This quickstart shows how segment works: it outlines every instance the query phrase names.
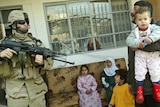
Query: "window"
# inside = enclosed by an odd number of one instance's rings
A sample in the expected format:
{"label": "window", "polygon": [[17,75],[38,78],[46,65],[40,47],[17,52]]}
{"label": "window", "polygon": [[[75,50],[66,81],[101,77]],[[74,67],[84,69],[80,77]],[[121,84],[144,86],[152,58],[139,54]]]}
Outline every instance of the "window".
{"label": "window", "polygon": [[131,30],[131,24],[129,10],[128,5],[126,0],[97,0],[97,1],[75,2],[70,2],[59,4],[46,4],[44,5],[46,13],[46,20],[49,31],[49,35],[50,43],[52,44],[53,50],[54,50],[61,53],[70,54],[74,54],[82,52],[94,51],[102,49],[115,48],[122,46],[126,46],[125,40],[126,38],[129,34]]}
{"label": "window", "polygon": [[15,6],[13,7],[5,7],[1,8],[0,6],[0,37],[1,39],[4,35],[7,36],[11,34],[11,30],[8,26],[7,22],[8,18],[8,16],[11,11],[16,9],[17,10],[22,10],[22,6]]}

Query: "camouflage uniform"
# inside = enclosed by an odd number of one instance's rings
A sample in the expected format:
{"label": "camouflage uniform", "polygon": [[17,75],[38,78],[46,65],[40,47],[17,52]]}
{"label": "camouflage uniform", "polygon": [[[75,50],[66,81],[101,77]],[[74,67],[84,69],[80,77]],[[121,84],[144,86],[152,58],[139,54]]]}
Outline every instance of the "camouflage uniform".
{"label": "camouflage uniform", "polygon": [[[36,60],[31,55],[19,52],[18,55],[15,55],[15,53],[11,59],[12,65],[13,75],[8,78],[6,78],[6,83],[5,81],[6,89],[5,87],[7,102],[8,107],[46,107],[45,102],[45,93],[48,91],[47,86],[43,79],[41,75],[45,73],[45,69],[46,70],[51,68],[53,64],[53,60],[50,58],[48,58],[44,60],[44,64],[43,66],[36,64],[34,60]],[[21,41],[27,43],[31,45],[36,45],[35,41],[34,41],[28,32],[23,34],[18,33],[15,29],[13,30],[11,30],[15,33],[9,38],[15,41]],[[10,17],[12,16],[11,20],[12,19],[14,19],[13,15],[19,15],[20,11],[15,10],[9,18]],[[38,46],[43,48],[43,44],[39,44]],[[18,17],[21,19],[24,17]],[[23,66],[22,68],[22,64],[23,62]],[[18,19],[15,18],[17,21]],[[20,56],[22,55],[23,57]]]}

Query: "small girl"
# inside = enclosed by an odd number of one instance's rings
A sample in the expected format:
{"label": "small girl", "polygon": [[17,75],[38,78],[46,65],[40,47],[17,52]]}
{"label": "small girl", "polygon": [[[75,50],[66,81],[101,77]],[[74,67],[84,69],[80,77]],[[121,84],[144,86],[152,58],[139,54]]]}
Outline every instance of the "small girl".
{"label": "small girl", "polygon": [[87,66],[86,65],[82,65],[80,69],[80,76],[78,78],[77,83],[78,91],[79,99],[79,103],[80,107],[102,107],[101,101],[98,93],[96,89],[97,89],[97,83],[95,79],[92,75],[89,74],[89,70]]}
{"label": "small girl", "polygon": [[120,70],[116,70],[115,81],[117,84],[113,89],[113,92],[111,100],[109,104],[112,106],[119,107],[134,107],[134,96],[130,93],[129,88],[129,86],[127,82],[127,71],[123,69],[118,69]]}
{"label": "small girl", "polygon": [[114,81],[115,72],[118,68],[116,66],[115,61],[112,57],[108,57],[106,60],[106,66],[102,72],[101,77],[102,81],[102,85],[103,84],[106,91],[107,97],[107,102],[109,103],[110,100],[112,95],[112,90],[115,85],[115,79]]}

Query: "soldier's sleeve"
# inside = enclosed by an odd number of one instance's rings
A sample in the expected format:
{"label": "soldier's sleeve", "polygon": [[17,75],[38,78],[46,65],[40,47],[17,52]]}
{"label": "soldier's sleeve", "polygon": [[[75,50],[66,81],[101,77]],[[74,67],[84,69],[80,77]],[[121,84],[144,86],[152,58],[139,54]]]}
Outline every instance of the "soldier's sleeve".
{"label": "soldier's sleeve", "polygon": [[43,69],[50,70],[52,67],[54,62],[52,58],[48,58],[44,60],[44,65]]}
{"label": "soldier's sleeve", "polygon": [[[47,57],[49,58],[44,59],[44,64],[42,69],[45,70],[50,70],[53,66],[54,61],[53,60],[51,57]],[[43,43],[41,42],[40,48],[41,47],[45,47]]]}

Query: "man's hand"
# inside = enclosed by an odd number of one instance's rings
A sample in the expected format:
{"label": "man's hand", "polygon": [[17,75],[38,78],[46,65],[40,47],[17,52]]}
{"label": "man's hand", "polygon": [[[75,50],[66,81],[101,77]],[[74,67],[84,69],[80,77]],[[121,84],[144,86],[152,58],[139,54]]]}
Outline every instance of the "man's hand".
{"label": "man's hand", "polygon": [[43,65],[44,63],[43,59],[43,55],[35,55],[35,62],[39,64],[39,65]]}
{"label": "man's hand", "polygon": [[0,52],[0,57],[2,58],[6,58],[11,59],[13,56],[13,54],[17,54],[17,52],[9,48],[6,49]]}
{"label": "man's hand", "polygon": [[133,52],[134,51],[138,50],[138,48],[132,48]]}
{"label": "man's hand", "polygon": [[132,90],[132,86],[130,85],[129,84],[128,89],[131,94],[133,94]]}

